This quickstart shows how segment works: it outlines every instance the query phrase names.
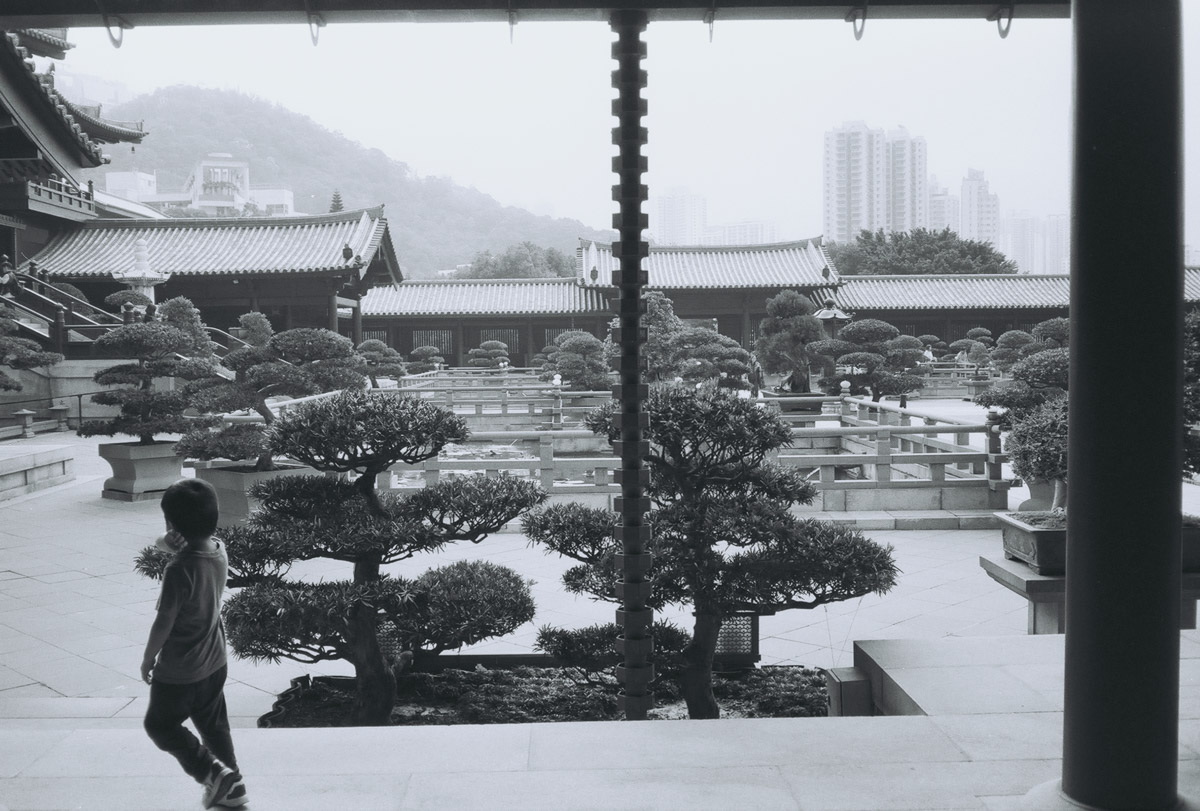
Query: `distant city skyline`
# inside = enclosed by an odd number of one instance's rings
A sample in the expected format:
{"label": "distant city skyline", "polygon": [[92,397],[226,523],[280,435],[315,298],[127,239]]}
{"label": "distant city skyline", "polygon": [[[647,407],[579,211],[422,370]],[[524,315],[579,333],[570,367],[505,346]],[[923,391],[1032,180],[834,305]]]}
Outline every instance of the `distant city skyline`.
{"label": "distant city skyline", "polygon": [[[954,194],[967,168],[981,168],[1004,207],[1044,217],[1069,211],[1072,30],[1067,20],[1016,19],[1006,40],[983,20],[935,21],[873,20],[859,43],[841,21],[722,21],[718,13],[711,44],[707,26],[697,23],[654,23],[647,29],[648,171],[650,193],[683,185],[708,198],[710,222],[777,221],[780,241],[822,234],[821,153],[823,131],[843,121],[870,120],[892,130],[901,124],[927,141],[929,174],[936,174]],[[125,84],[133,95],[180,83],[238,90],[282,105],[407,164],[422,176],[444,176],[535,212],[576,219],[593,228],[611,228],[611,32],[606,24],[520,22],[510,37],[507,24],[329,25],[314,49],[304,25],[139,27],[127,33],[121,50],[112,49],[102,28],[72,29],[68,38],[77,45],[57,67],[60,76],[82,73]],[[1200,103],[1184,107],[1186,242],[1200,246]],[[1184,4],[1184,99],[1200,99],[1200,4]]]}

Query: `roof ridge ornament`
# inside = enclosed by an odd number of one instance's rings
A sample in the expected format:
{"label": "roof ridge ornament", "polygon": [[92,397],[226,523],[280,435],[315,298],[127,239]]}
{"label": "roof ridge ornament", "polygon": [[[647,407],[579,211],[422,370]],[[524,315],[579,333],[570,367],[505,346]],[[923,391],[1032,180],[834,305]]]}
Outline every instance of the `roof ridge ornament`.
{"label": "roof ridge ornament", "polygon": [[988,15],[987,20],[996,22],[999,35],[1001,39],[1006,39],[1010,30],[1014,13],[1014,5],[1011,1],[997,6],[992,13]]}
{"label": "roof ridge ornament", "polygon": [[863,0],[862,4],[852,7],[845,17],[845,21],[851,23],[853,27],[854,38],[857,42],[862,39],[865,28],[865,24],[867,16],[867,4],[868,0]]}

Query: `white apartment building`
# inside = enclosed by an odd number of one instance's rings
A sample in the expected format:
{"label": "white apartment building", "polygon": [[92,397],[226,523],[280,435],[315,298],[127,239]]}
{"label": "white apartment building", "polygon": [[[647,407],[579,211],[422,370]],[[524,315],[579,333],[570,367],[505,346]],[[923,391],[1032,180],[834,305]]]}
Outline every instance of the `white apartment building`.
{"label": "white apartment building", "polygon": [[158,188],[156,175],[140,172],[110,172],[105,174],[105,191],[125,199],[143,203],[160,210],[170,207],[203,209],[210,217],[241,216],[250,205],[259,215],[286,216],[295,214],[293,191],[280,187],[255,187],[250,184],[250,168],[248,162],[234,159],[229,153],[211,153],[195,165],[181,190],[163,191]]}
{"label": "white apartment building", "polygon": [[768,221],[742,221],[707,227],[707,235],[704,244],[713,246],[724,245],[752,245],[773,243],[777,241],[776,232],[776,223]]}
{"label": "white apartment building", "polygon": [[1044,234],[1044,222],[1042,218],[1034,216],[1026,212],[1011,212],[1003,222],[1001,243],[996,247],[1017,265],[1021,274],[1045,273]]}
{"label": "white apartment building", "polygon": [[982,170],[968,169],[967,175],[962,181],[960,195],[960,228],[958,232],[962,238],[999,245],[1000,233],[1000,208],[998,196],[990,192]]}
{"label": "white apartment building", "polygon": [[654,198],[654,211],[648,223],[658,245],[675,245],[698,246],[704,244],[707,236],[707,199],[701,195],[694,194],[685,188],[673,188],[667,194]]}
{"label": "white apartment building", "polygon": [[912,137],[902,126],[888,132],[886,146],[887,230],[901,233],[928,226],[928,212],[927,147],[924,137]]}
{"label": "white apartment building", "polygon": [[827,131],[824,136],[823,180],[823,236],[828,240],[845,243],[852,242],[861,230],[875,231],[886,226],[885,216],[887,196],[884,171],[886,142],[883,130],[869,128],[863,121],[845,123],[841,128]]}
{"label": "white apartment building", "polygon": [[1067,214],[1049,215],[1045,220],[1043,241],[1044,249],[1044,272],[1050,274],[1059,274],[1068,273],[1070,269],[1070,218]]}
{"label": "white apartment building", "polygon": [[854,121],[825,133],[823,164],[823,233],[826,239],[839,242],[852,242],[861,230],[905,231],[928,226],[927,146],[923,137],[912,137],[902,126],[888,132],[868,127],[863,121]]}
{"label": "white apartment building", "polygon": [[941,232],[947,228],[956,233],[960,231],[960,200],[958,195],[950,194],[948,188],[939,185],[936,176],[931,175],[929,181],[928,224],[928,230]]}

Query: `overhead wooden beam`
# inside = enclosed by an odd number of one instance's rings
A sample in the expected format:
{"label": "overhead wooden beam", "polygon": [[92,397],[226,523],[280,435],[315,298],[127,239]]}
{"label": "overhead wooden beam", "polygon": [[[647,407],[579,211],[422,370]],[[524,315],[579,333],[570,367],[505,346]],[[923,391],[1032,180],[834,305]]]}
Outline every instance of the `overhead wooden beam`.
{"label": "overhead wooden beam", "polygon": [[[509,21],[512,13],[520,21],[554,20],[607,22],[612,12],[629,5],[598,6],[579,0],[370,0],[174,0],[170,3],[148,3],[144,0],[105,0],[104,6],[110,30],[119,37],[118,27],[134,26],[306,23],[312,12],[314,27],[344,23],[379,22],[448,22]],[[987,19],[1009,5],[998,0],[971,2],[960,0],[790,0],[724,0],[715,6],[716,19],[845,19],[855,9],[865,8],[869,19],[923,19],[942,18]],[[106,24],[95,0],[5,0],[0,15],[0,28],[99,27]],[[701,20],[714,9],[714,4],[687,0],[660,0],[636,4],[651,22],[666,20]],[[1071,4],[1065,0],[1022,0],[1014,5],[1015,18],[1069,18]]]}

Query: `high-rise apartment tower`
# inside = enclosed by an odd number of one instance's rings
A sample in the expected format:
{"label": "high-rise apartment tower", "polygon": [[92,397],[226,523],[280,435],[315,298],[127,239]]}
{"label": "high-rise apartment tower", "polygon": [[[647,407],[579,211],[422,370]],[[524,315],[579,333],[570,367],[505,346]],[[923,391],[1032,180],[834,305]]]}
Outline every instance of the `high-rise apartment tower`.
{"label": "high-rise apartment tower", "polygon": [[823,167],[824,238],[839,242],[852,242],[861,230],[907,231],[928,225],[927,151],[924,137],[912,137],[903,126],[886,133],[881,129],[873,129],[859,121],[845,123],[843,127],[825,132]]}

